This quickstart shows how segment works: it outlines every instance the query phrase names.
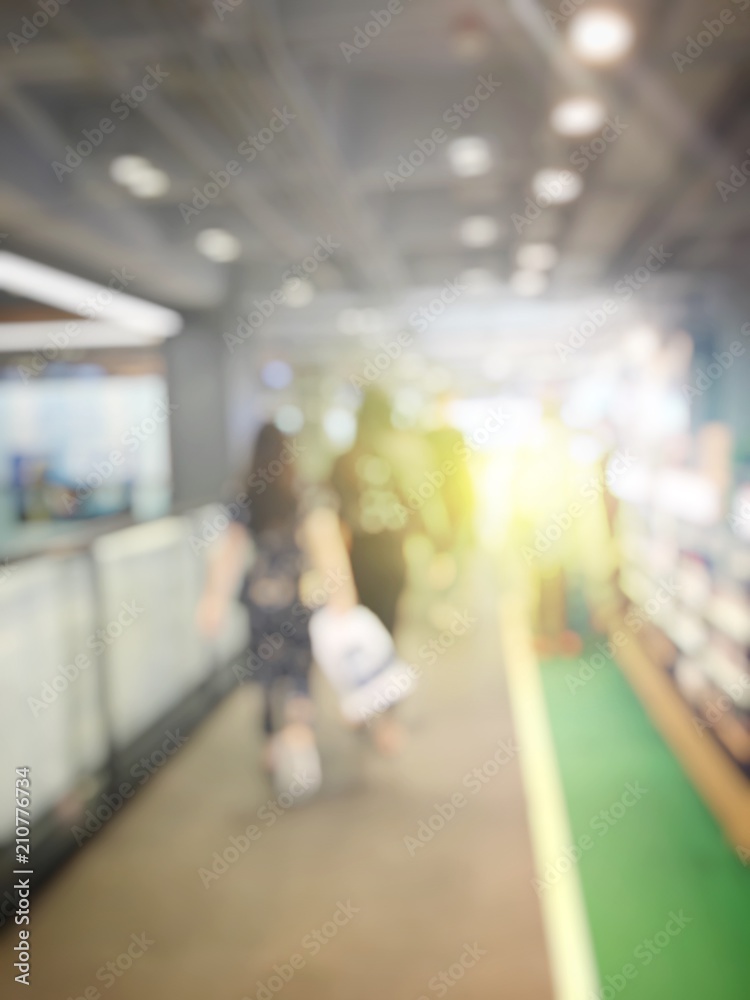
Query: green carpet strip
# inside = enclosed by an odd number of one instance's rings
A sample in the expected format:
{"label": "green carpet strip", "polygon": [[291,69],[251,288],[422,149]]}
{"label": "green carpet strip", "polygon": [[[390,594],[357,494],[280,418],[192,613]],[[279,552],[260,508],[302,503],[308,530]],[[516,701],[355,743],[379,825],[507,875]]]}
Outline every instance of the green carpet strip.
{"label": "green carpet strip", "polygon": [[[540,894],[554,879],[570,877],[571,866],[579,869],[603,987],[596,996],[609,1000],[621,996],[629,1000],[748,1000],[750,996],[750,871],[736,856],[615,664],[602,656],[596,657],[598,639],[591,638],[580,658],[542,661],[543,684],[570,818],[573,843],[538,885]],[[593,669],[579,671],[593,660]]]}

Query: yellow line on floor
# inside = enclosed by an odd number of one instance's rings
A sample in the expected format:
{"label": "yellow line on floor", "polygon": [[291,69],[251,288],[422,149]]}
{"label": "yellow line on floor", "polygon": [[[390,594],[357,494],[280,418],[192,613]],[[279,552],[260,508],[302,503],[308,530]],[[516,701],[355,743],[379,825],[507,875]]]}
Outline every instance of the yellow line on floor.
{"label": "yellow line on floor", "polygon": [[[543,880],[546,867],[559,862],[573,843],[544,696],[539,667],[528,625],[528,616],[522,602],[507,598],[500,603],[501,641],[512,709],[519,747],[519,757],[525,789],[533,849],[538,879]],[[598,995],[599,980],[578,870],[574,865],[553,884],[541,891],[540,899],[556,998],[560,1000],[587,1000]]]}

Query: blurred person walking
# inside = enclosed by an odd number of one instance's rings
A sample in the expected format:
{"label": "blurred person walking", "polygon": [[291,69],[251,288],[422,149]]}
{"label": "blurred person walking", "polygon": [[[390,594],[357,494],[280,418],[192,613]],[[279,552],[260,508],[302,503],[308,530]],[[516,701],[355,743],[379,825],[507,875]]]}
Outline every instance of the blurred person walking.
{"label": "blurred person walking", "polygon": [[[320,579],[335,580],[325,603],[340,614],[354,607],[357,601],[349,558],[335,511],[320,503],[299,485],[292,442],[270,422],[260,429],[243,491],[251,502],[233,506],[237,512],[209,562],[205,589],[198,610],[198,626],[207,636],[218,633],[245,571],[240,595],[250,614],[252,679],[262,685],[263,697],[264,765],[279,786],[298,769],[315,777],[314,788],[320,784],[320,764],[315,741],[309,679],[312,661],[309,621],[313,609],[307,606],[300,588],[308,568]],[[247,570],[250,541],[254,550],[249,571]]]}
{"label": "blurred person walking", "polygon": [[[359,413],[356,437],[351,449],[335,461],[330,478],[331,485],[339,500],[339,512],[348,546],[354,581],[360,602],[377,616],[393,637],[396,631],[398,606],[407,578],[404,544],[408,515],[395,467],[398,448],[397,433],[392,426],[390,405],[386,396],[378,390],[366,390]],[[383,714],[374,732],[377,747],[384,753],[394,753],[399,749],[404,736],[391,711]]]}

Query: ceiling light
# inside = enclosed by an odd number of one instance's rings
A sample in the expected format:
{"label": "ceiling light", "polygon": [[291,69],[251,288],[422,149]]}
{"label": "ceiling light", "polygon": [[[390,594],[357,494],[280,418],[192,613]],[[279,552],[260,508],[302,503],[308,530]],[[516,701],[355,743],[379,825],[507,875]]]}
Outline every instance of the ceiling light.
{"label": "ceiling light", "polygon": [[216,262],[227,263],[236,260],[241,254],[241,245],[239,241],[232,233],[220,228],[209,228],[198,233],[195,242],[198,251],[206,257]]}
{"label": "ceiling light", "polygon": [[169,190],[170,180],[166,172],[154,167],[150,167],[147,171],[142,173],[136,178],[130,181],[126,186],[135,197],[147,199],[161,197]]}
{"label": "ceiling light", "polygon": [[496,242],[499,236],[499,227],[497,221],[489,216],[478,215],[469,217],[463,220],[460,227],[460,240],[466,246],[472,248],[482,248],[490,246]]}
{"label": "ceiling light", "polygon": [[550,117],[551,126],[560,134],[570,136],[587,135],[602,127],[606,119],[606,111],[604,105],[595,98],[582,96],[568,99],[561,102],[553,110]]}
{"label": "ceiling light", "polygon": [[517,251],[516,262],[521,270],[537,270],[542,271],[551,269],[555,266],[559,258],[558,252],[554,245],[547,243],[534,243],[521,246]]}
{"label": "ceiling light", "polygon": [[315,295],[315,290],[313,285],[307,281],[302,281],[293,278],[286,282],[282,289],[285,299],[285,304],[291,308],[301,308],[308,305],[313,299]]}
{"label": "ceiling light", "polygon": [[545,169],[538,172],[532,180],[532,188],[537,201],[545,200],[547,204],[563,204],[573,201],[582,193],[583,183],[579,174],[566,169]]}
{"label": "ceiling light", "polygon": [[513,274],[510,280],[510,286],[516,294],[526,297],[532,297],[541,294],[546,288],[548,284],[548,279],[546,275],[537,271],[527,270],[519,270]]}
{"label": "ceiling light", "polygon": [[117,183],[126,186],[136,182],[143,176],[148,174],[153,168],[151,164],[145,157],[134,155],[123,155],[115,158],[110,164],[109,171],[111,178]]}
{"label": "ceiling light", "polygon": [[0,254],[0,287],[13,294],[50,305],[81,316],[90,316],[93,309],[96,320],[108,320],[117,325],[146,335],[168,337],[180,332],[183,324],[182,316],[170,309],[55,269],[3,250]]}
{"label": "ceiling light", "polygon": [[473,177],[485,174],[492,168],[492,156],[488,142],[480,137],[465,137],[454,140],[448,147],[448,157],[452,168],[455,174],[460,177]]}
{"label": "ceiling light", "polygon": [[635,33],[632,21],[620,10],[602,7],[582,11],[572,21],[569,34],[570,43],[576,55],[588,62],[602,64],[613,62],[625,55],[632,45]]}
{"label": "ceiling light", "polygon": [[276,411],[274,418],[274,422],[276,426],[282,433],[289,434],[295,434],[300,432],[304,426],[305,422],[304,416],[300,408],[293,404],[285,404]]}
{"label": "ceiling light", "polygon": [[276,359],[268,362],[264,365],[261,371],[261,381],[270,388],[278,390],[285,388],[290,385],[293,380],[293,371],[289,364],[285,361]]}

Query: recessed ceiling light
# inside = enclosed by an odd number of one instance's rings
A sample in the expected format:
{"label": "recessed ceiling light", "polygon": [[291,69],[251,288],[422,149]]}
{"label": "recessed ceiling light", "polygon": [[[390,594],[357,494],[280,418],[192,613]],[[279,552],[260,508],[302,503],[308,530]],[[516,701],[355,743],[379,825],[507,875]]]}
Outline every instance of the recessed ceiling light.
{"label": "recessed ceiling light", "polygon": [[111,163],[109,169],[110,176],[116,183],[126,186],[138,181],[142,176],[146,175],[153,169],[151,163],[144,157],[136,155],[123,155],[115,158]]}
{"label": "recessed ceiling light", "polygon": [[290,365],[286,361],[275,359],[266,363],[261,370],[261,379],[264,384],[270,388],[278,390],[285,388],[290,385],[293,380],[293,371]]}
{"label": "recessed ceiling light", "polygon": [[168,175],[164,171],[150,166],[147,171],[142,173],[128,183],[127,187],[135,197],[147,199],[161,197],[169,190],[170,182]]}
{"label": "recessed ceiling light", "polygon": [[532,180],[532,188],[537,201],[544,201],[548,204],[564,204],[572,201],[579,197],[583,188],[583,183],[579,174],[570,170],[549,168],[539,171]]}
{"label": "recessed ceiling light", "polygon": [[302,308],[308,305],[313,299],[315,295],[315,289],[311,282],[295,279],[291,279],[283,286],[283,291],[286,305],[291,308]]}
{"label": "recessed ceiling light", "polygon": [[197,235],[195,243],[199,252],[208,258],[216,262],[225,263],[236,260],[240,255],[242,247],[239,241],[232,233],[220,228],[210,228],[202,231]]}
{"label": "recessed ceiling light", "polygon": [[632,21],[621,11],[614,8],[602,7],[582,11],[572,21],[569,34],[570,43],[574,52],[585,61],[598,64],[604,64],[613,62],[625,55],[632,45],[635,33]]}
{"label": "recessed ceiling light", "polygon": [[455,140],[448,146],[448,157],[454,173],[460,177],[473,177],[485,174],[492,168],[492,156],[488,142],[480,137],[464,137]]}
{"label": "recessed ceiling light", "polygon": [[526,297],[532,297],[541,294],[546,288],[548,284],[548,279],[546,275],[538,271],[520,270],[513,274],[510,280],[510,286],[516,294]]}
{"label": "recessed ceiling light", "polygon": [[169,337],[179,333],[183,325],[182,317],[172,310],[128,294],[112,290],[69,273],[58,270],[3,250],[0,254],[0,289],[86,317],[90,311],[90,303],[98,303],[95,319],[151,336]]}
{"label": "recessed ceiling light", "polygon": [[469,217],[463,220],[460,227],[460,240],[466,246],[472,248],[483,248],[493,245],[499,237],[499,227],[497,221],[489,216],[478,215]]}
{"label": "recessed ceiling light", "polygon": [[551,126],[560,134],[570,136],[587,135],[599,129],[604,123],[606,119],[606,110],[603,104],[595,98],[582,96],[568,99],[561,102],[553,110],[550,117]]}
{"label": "recessed ceiling light", "polygon": [[274,418],[274,423],[279,430],[286,434],[295,434],[301,431],[304,426],[305,422],[304,416],[300,408],[293,404],[285,404],[276,411]]}
{"label": "recessed ceiling light", "polygon": [[521,270],[537,270],[542,271],[554,268],[560,256],[555,246],[549,243],[532,243],[521,246],[517,251],[516,262]]}

